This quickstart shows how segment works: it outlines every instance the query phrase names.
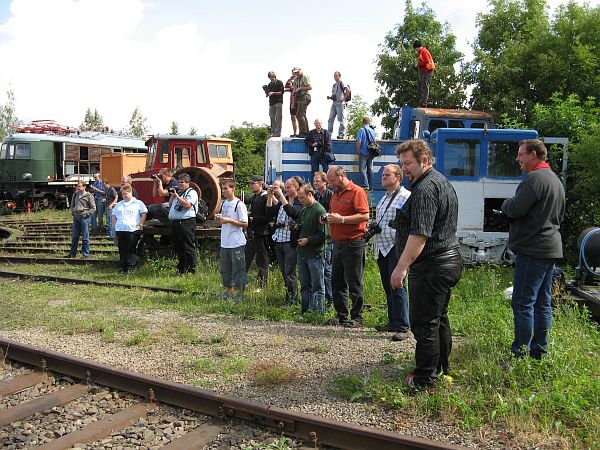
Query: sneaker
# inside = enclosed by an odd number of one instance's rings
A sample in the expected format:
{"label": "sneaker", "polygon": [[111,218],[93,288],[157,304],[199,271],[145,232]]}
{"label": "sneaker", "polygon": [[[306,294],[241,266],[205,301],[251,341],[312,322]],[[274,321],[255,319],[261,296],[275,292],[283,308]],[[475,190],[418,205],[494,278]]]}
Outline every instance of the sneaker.
{"label": "sneaker", "polygon": [[344,323],[344,327],[349,328],[361,328],[364,326],[362,320],[351,320]]}
{"label": "sneaker", "polygon": [[328,321],[327,323],[328,325],[337,326],[344,326],[346,322],[348,321],[344,319],[340,319],[340,318],[336,316]]}
{"label": "sneaker", "polygon": [[414,375],[412,374],[408,374],[403,381],[403,384],[407,387],[411,388],[415,388],[417,387],[414,382]]}
{"label": "sneaker", "polygon": [[339,135],[338,134],[337,139],[344,139],[344,136],[343,135]]}
{"label": "sneaker", "polygon": [[399,342],[408,339],[409,335],[408,332],[396,332],[391,338],[392,341],[397,342]]}
{"label": "sneaker", "polygon": [[231,299],[233,303],[238,303],[242,301],[243,299],[243,295],[240,293],[236,294],[231,298]]}
{"label": "sneaker", "polygon": [[226,291],[221,295],[221,300],[224,301],[230,300],[232,297],[232,295]]}

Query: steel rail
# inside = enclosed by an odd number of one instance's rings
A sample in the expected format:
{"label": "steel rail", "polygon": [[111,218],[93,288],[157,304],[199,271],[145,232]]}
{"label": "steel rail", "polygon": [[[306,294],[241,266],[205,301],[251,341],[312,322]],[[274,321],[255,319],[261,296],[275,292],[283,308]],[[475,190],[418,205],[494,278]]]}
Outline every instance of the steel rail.
{"label": "steel rail", "polygon": [[85,285],[92,285],[106,287],[117,287],[131,289],[143,289],[157,292],[161,292],[177,294],[183,294],[187,292],[182,289],[168,288],[155,286],[137,285],[122,283],[96,281],[92,280],[86,280],[75,278],[60,277],[56,276],[31,274],[4,271],[0,271],[0,277],[18,279],[25,279],[33,281],[38,281],[45,282],[52,281],[61,283]]}
{"label": "steel rail", "polygon": [[215,417],[226,418],[235,418],[261,425],[272,431],[301,438],[316,445],[323,444],[343,449],[358,450],[455,450],[464,448],[453,445],[332,420],[263,404],[257,402],[219,394],[208,390],[167,381],[48,350],[38,348],[0,337],[0,347],[4,352],[7,359],[37,367],[45,367],[49,370],[78,379],[89,380],[94,383],[135,394],[146,398],[151,388],[157,401]]}
{"label": "steel rail", "polygon": [[90,259],[66,258],[44,258],[21,256],[16,256],[0,255],[0,262],[3,262],[17,264],[38,264],[59,265],[63,264],[68,265],[111,265],[115,266],[119,262],[116,260]]}
{"label": "steel rail", "polygon": [[[3,252],[16,253],[20,252],[27,253],[40,253],[44,254],[59,253],[63,253],[67,252],[71,249],[64,247],[62,248],[58,247],[54,248],[40,247],[12,247],[0,246],[0,251]],[[114,255],[118,253],[116,249],[114,250],[110,249],[93,249],[93,253],[102,254],[110,254]]]}

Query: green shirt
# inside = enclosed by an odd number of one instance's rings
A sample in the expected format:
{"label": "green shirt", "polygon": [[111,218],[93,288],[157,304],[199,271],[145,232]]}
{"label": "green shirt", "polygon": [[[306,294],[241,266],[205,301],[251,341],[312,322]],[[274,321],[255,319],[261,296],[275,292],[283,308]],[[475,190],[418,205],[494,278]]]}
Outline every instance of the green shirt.
{"label": "green shirt", "polygon": [[321,257],[324,251],[326,240],[329,234],[327,225],[320,223],[320,217],[327,212],[319,202],[315,201],[312,206],[304,207],[301,212],[298,221],[301,225],[299,238],[308,238],[308,245],[304,246],[298,246],[297,251],[299,256],[308,257]]}

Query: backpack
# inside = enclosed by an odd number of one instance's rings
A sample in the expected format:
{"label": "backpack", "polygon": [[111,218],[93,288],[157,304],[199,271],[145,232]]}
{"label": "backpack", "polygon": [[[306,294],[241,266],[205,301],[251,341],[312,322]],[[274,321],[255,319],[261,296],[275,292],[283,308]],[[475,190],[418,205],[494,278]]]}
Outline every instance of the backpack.
{"label": "backpack", "polygon": [[[208,211],[208,207],[205,201],[199,196],[197,204],[191,204],[196,214],[195,217],[197,223],[204,223],[207,219]],[[189,188],[184,192],[183,197],[189,193],[193,188]]]}
{"label": "backpack", "polygon": [[345,95],[344,96],[344,102],[348,103],[349,102],[351,101],[352,97],[352,92],[350,86],[351,85],[346,84],[345,87],[348,91],[349,92]]}

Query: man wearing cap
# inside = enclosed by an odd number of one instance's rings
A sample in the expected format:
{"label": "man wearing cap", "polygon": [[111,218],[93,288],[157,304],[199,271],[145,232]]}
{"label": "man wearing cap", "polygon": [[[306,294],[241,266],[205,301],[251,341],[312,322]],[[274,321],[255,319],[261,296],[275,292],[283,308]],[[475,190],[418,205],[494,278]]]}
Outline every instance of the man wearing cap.
{"label": "man wearing cap", "polygon": [[250,180],[250,187],[253,194],[249,201],[248,215],[247,242],[245,249],[246,269],[247,273],[253,260],[256,255],[256,262],[258,269],[258,281],[260,287],[265,287],[267,282],[268,274],[268,251],[267,238],[269,233],[268,229],[268,225],[270,218],[267,213],[267,193],[264,189],[262,176],[252,176]]}
{"label": "man wearing cap", "polygon": [[309,129],[308,121],[306,116],[307,108],[311,101],[311,96],[309,92],[312,88],[310,78],[304,74],[301,68],[295,67],[292,72],[296,77],[294,84],[294,91],[293,93],[296,97],[297,103],[298,105],[296,114],[299,128],[299,137],[304,138],[308,135]]}
{"label": "man wearing cap", "polygon": [[415,66],[418,70],[419,74],[418,84],[419,106],[422,107],[427,107],[429,92],[429,87],[435,65],[430,52],[422,44],[420,40],[416,40],[413,44],[413,48],[418,54],[418,60]]}

